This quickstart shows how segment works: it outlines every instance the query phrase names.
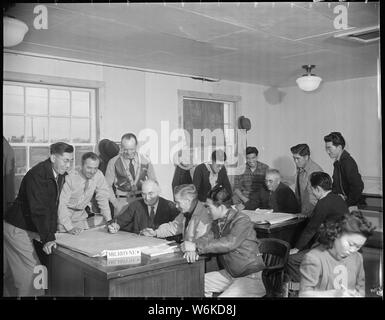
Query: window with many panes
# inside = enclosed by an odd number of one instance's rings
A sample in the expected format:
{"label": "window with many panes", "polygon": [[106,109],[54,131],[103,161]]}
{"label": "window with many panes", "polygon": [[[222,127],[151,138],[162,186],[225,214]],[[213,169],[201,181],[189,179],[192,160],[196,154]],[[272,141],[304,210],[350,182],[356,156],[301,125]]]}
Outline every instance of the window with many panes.
{"label": "window with many panes", "polygon": [[81,155],[86,152],[93,151],[96,143],[96,122],[95,93],[94,89],[46,85],[8,81],[4,81],[3,86],[3,135],[14,149],[16,166],[15,171],[15,186],[17,195],[22,178],[27,171],[39,162],[49,158],[49,144],[61,141],[66,142],[74,146],[74,168],[79,167],[81,162]]}

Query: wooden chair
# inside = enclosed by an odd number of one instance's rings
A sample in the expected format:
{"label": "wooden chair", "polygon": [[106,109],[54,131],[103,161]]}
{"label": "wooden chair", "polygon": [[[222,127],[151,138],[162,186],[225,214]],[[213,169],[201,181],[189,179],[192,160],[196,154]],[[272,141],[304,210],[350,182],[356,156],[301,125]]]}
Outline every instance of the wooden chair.
{"label": "wooden chair", "polygon": [[282,293],[282,287],[284,275],[284,268],[288,260],[289,253],[290,249],[290,245],[285,241],[279,239],[271,238],[263,238],[265,239],[260,239],[259,250],[262,255],[264,262],[266,266],[262,273],[262,278],[266,291],[265,297],[280,297]]}

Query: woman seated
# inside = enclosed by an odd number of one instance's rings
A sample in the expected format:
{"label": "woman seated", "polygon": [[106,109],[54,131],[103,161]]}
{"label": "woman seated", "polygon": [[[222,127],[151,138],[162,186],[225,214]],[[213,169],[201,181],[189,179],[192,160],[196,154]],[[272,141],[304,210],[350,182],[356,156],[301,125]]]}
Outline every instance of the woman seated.
{"label": "woman seated", "polygon": [[329,220],[323,223],[320,228],[319,241],[321,245],[313,249],[306,254],[301,264],[300,269],[301,276],[299,297],[361,297],[365,296],[365,278],[363,262],[363,257],[358,251],[364,244],[368,237],[372,235],[374,228],[369,221],[365,219],[360,211],[354,211],[350,214],[346,214],[337,220]]}

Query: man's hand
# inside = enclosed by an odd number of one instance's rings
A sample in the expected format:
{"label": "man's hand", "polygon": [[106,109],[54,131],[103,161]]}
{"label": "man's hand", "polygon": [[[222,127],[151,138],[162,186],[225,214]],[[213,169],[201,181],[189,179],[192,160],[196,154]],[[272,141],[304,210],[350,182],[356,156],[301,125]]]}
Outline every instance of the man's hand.
{"label": "man's hand", "polygon": [[107,224],[108,232],[111,233],[117,233],[119,230],[120,229],[120,225],[118,223],[114,222],[115,223],[112,223],[108,225]]}
{"label": "man's hand", "polygon": [[194,251],[186,251],[183,256],[185,259],[186,257],[187,262],[189,263],[193,263],[199,259],[199,255]]}
{"label": "man's hand", "polygon": [[289,255],[295,254],[299,252],[299,249],[295,248],[291,249],[290,250]]}
{"label": "man's hand", "polygon": [[194,242],[189,241],[185,241],[181,244],[181,248],[182,252],[193,251],[195,252],[196,250],[196,246]]}
{"label": "man's hand", "polygon": [[79,227],[75,227],[73,228],[67,232],[73,235],[79,235],[83,230],[83,229]]}
{"label": "man's hand", "polygon": [[156,236],[156,232],[151,228],[146,228],[140,231],[141,236],[142,235],[147,236],[154,237]]}
{"label": "man's hand", "polygon": [[52,248],[56,248],[56,246],[57,246],[55,241],[50,241],[46,243],[45,243],[43,247],[43,251],[47,254],[51,254],[52,252]]}

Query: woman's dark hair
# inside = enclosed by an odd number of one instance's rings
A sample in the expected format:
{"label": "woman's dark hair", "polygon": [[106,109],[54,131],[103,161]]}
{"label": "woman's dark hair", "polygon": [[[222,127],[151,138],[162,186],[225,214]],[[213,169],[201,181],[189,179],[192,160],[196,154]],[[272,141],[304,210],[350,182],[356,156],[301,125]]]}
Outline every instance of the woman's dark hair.
{"label": "woman's dark hair", "polygon": [[226,161],[227,157],[225,152],[224,151],[219,149],[220,150],[216,150],[212,152],[211,159],[214,162],[218,161],[216,160],[222,161]]}
{"label": "woman's dark hair", "polygon": [[319,231],[319,242],[324,245],[329,249],[333,247],[334,241],[338,238],[344,233],[355,233],[360,234],[366,238],[370,237],[372,235],[375,228],[362,214],[361,211],[353,211],[337,219],[333,220],[328,220],[321,224]]}
{"label": "woman's dark hair", "polygon": [[298,154],[303,157],[304,156],[310,156],[310,149],[308,145],[306,144],[299,144],[290,148],[292,154]]}
{"label": "woman's dark hair", "polygon": [[324,191],[328,191],[332,189],[332,180],[330,176],[327,173],[319,171],[315,171],[317,172],[313,172],[310,176],[310,182],[312,187],[315,188],[318,186],[322,188]]}
{"label": "woman's dark hair", "polygon": [[333,145],[337,147],[337,146],[341,145],[342,149],[346,148],[345,147],[345,140],[340,132],[331,132],[331,133],[325,136],[324,139],[325,142],[332,142]]}
{"label": "woman's dark hair", "polygon": [[246,148],[246,155],[250,154],[254,154],[253,153],[257,156],[258,156],[259,152],[257,148],[255,147],[250,146]]}
{"label": "woman's dark hair", "polygon": [[231,196],[228,192],[223,185],[219,185],[217,184],[210,190],[207,196],[207,199],[211,199],[216,207],[218,207],[223,204],[227,207],[231,207]]}

